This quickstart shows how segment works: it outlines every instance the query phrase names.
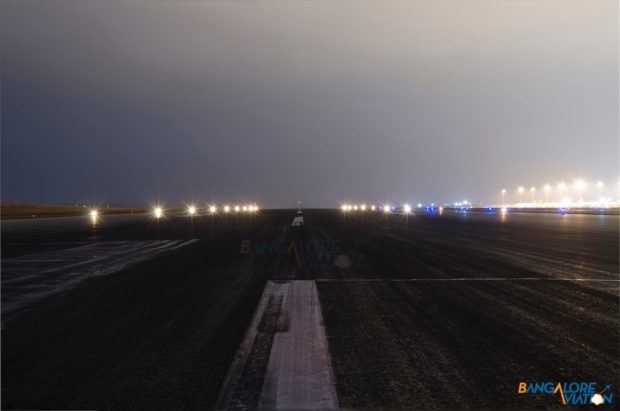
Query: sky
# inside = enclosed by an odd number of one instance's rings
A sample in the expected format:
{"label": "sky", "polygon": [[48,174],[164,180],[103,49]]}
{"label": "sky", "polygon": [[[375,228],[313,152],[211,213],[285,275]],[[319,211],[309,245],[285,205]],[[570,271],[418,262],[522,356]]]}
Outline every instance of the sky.
{"label": "sky", "polygon": [[43,1],[23,0],[0,2],[1,66],[1,201],[141,205],[155,201],[167,204],[255,201],[265,207],[294,207],[300,199],[305,206],[332,207],[346,201],[450,202],[463,200],[497,202],[504,187],[513,198],[519,185],[539,187],[580,178],[604,181],[611,196],[620,176],[618,36],[618,1],[611,0],[317,1]]}

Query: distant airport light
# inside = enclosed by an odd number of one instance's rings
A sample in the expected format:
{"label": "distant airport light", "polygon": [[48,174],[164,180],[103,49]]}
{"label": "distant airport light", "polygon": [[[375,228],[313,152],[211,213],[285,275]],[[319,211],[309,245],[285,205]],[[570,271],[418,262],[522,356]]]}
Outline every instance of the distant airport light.
{"label": "distant airport light", "polygon": [[598,181],[596,184],[598,188],[602,188],[604,185],[604,183],[602,181]]}
{"label": "distant airport light", "polygon": [[89,214],[92,219],[97,219],[99,215],[99,214],[98,210],[94,209],[92,210],[91,210]]}
{"label": "distant airport light", "polygon": [[521,185],[519,188],[518,186],[518,191],[519,193],[523,193],[524,189]]}
{"label": "distant airport light", "polygon": [[371,205],[371,211],[375,211],[376,210],[376,206],[375,205]]}
{"label": "distant airport light", "polygon": [[347,206],[346,204],[342,204],[341,206],[341,210],[343,211],[347,211]]}
{"label": "distant airport light", "polygon": [[196,214],[196,207],[194,206],[189,206],[188,209],[188,214],[192,216]]}
{"label": "distant airport light", "polygon": [[365,211],[367,206],[364,204],[363,203],[360,207],[362,211]]}
{"label": "distant airport light", "polygon": [[247,206],[243,206],[242,209],[244,212],[248,210],[248,207]]}
{"label": "distant airport light", "polygon": [[418,208],[421,208],[422,206],[421,202],[420,204],[419,202],[417,205]]}
{"label": "distant airport light", "polygon": [[558,190],[561,192],[565,190],[566,188],[566,184],[562,182],[558,184]]}
{"label": "distant airport light", "polygon": [[550,192],[551,186],[549,184],[545,184],[544,187],[544,191],[548,192],[549,190]]}
{"label": "distant airport light", "polygon": [[358,210],[358,206],[356,205],[354,205],[353,208],[354,210]]}
{"label": "distant airport light", "polygon": [[389,213],[390,211],[390,205],[385,205],[383,206],[383,210],[385,213]]}
{"label": "distant airport light", "polygon": [[236,205],[234,208],[234,210],[235,212],[239,212],[240,210],[240,206]]}
{"label": "distant airport light", "polygon": [[[213,205],[209,207],[209,211],[211,214],[215,214],[217,211],[217,207]],[[229,212],[229,209],[228,210]]]}
{"label": "distant airport light", "polygon": [[585,181],[581,179],[575,181],[574,186],[575,184],[575,188],[579,191],[583,190],[585,187]]}
{"label": "distant airport light", "polygon": [[411,212],[411,206],[408,204],[404,204],[403,209],[404,212],[408,214],[409,213]]}
{"label": "distant airport light", "polygon": [[229,213],[230,211],[230,206],[226,205],[224,207],[224,211],[225,213]]}
{"label": "distant airport light", "polygon": [[502,207],[501,210],[502,213],[506,213],[508,212],[508,208],[506,207]]}
{"label": "distant airport light", "polygon": [[163,216],[163,209],[160,207],[155,207],[153,213],[154,211],[154,214],[155,218],[159,219],[160,218]]}

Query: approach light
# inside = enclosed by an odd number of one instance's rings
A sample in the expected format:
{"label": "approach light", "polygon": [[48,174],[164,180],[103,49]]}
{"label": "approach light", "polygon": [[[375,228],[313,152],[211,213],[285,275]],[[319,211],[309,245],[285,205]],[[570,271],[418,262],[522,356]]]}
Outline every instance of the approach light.
{"label": "approach light", "polygon": [[234,208],[234,210],[235,212],[239,212],[240,210],[240,206],[236,205]]}
{"label": "approach light", "polygon": [[371,205],[371,211],[375,211],[376,210],[376,206],[375,205]]}
{"label": "approach light", "polygon": [[160,207],[155,207],[153,211],[155,218],[159,219],[160,218],[163,216],[163,209]]}
{"label": "approach light", "polygon": [[524,191],[524,187],[520,186],[519,188],[518,186],[518,191],[519,193],[523,193]]}
{"label": "approach light", "polygon": [[192,205],[188,207],[188,213],[191,217],[192,216],[196,214],[196,207]]}
{"label": "approach light", "polygon": [[385,205],[383,206],[383,210],[385,213],[389,213],[390,211],[390,205]]}
{"label": "approach light", "polygon": [[[215,214],[217,211],[217,207],[213,205],[209,207],[209,211],[211,214]],[[228,210],[224,210],[228,212],[229,211],[229,207]]]}
{"label": "approach light", "polygon": [[407,214],[411,212],[411,206],[409,204],[405,204],[403,207],[403,208],[404,213],[408,213]]}
{"label": "approach light", "polygon": [[545,184],[544,187],[544,191],[548,192],[549,190],[550,192],[551,186],[549,184]]}
{"label": "approach light", "polygon": [[92,210],[91,210],[89,214],[92,219],[97,219],[99,215],[99,214],[98,210],[94,209]]}
{"label": "approach light", "polygon": [[566,188],[566,184],[562,182],[558,184],[558,190],[561,192],[565,190]]}
{"label": "approach light", "polygon": [[354,210],[358,210],[358,206],[356,205],[354,205],[353,208]]}
{"label": "approach light", "polygon": [[230,207],[229,205],[225,205],[224,207],[224,211],[225,213],[229,213],[230,211]]}
{"label": "approach light", "polygon": [[362,211],[365,211],[367,206],[364,204],[363,203],[360,207]]}
{"label": "approach light", "polygon": [[248,207],[247,206],[243,206],[242,209],[244,212],[248,210]]}

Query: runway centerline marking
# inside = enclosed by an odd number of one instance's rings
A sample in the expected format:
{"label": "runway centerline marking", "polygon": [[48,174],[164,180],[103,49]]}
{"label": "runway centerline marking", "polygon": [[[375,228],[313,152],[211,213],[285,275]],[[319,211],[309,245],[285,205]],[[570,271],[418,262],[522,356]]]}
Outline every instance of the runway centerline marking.
{"label": "runway centerline marking", "polygon": [[[316,284],[313,280],[292,280],[288,281],[268,281],[249,328],[233,362],[218,401],[216,409],[247,409],[251,408],[268,409],[337,409],[338,405],[335,382]],[[240,391],[248,387],[247,376],[244,372],[252,361],[250,354],[261,334],[271,332],[273,337],[268,348],[263,378],[251,373],[249,378],[260,383],[257,398]],[[277,324],[273,329],[260,329],[260,325],[265,319],[265,315],[276,315],[265,323]],[[279,300],[279,309],[269,314],[267,309],[269,301]]]}
{"label": "runway centerline marking", "polygon": [[260,401],[260,407],[283,409],[334,409],[338,407],[334,378],[316,285],[313,280],[295,280],[289,282],[287,291],[278,320],[286,324],[286,328],[276,333],[273,342]]}

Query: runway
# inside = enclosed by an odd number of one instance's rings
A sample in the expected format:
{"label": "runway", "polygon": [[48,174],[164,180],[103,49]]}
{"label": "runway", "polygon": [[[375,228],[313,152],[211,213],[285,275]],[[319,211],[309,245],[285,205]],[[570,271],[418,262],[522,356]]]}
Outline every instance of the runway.
{"label": "runway", "polygon": [[[557,406],[553,396],[518,396],[516,392],[518,381],[555,380],[592,380],[615,385],[620,364],[618,348],[619,226],[618,215],[591,215],[464,213],[389,215],[365,213],[343,215],[340,210],[304,210],[304,226],[290,227],[296,210],[263,211],[255,216],[170,216],[157,222],[145,215],[106,217],[94,226],[89,220],[72,218],[2,225],[2,401],[5,409],[44,408],[69,409],[115,408],[188,409],[276,407],[341,408],[529,408]],[[331,376],[305,393],[335,391],[302,397],[290,391],[296,380],[311,381],[315,373]],[[316,373],[304,365],[319,346]],[[316,338],[316,344],[299,345],[300,341]]]}

